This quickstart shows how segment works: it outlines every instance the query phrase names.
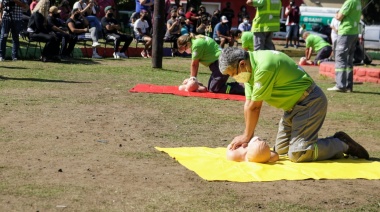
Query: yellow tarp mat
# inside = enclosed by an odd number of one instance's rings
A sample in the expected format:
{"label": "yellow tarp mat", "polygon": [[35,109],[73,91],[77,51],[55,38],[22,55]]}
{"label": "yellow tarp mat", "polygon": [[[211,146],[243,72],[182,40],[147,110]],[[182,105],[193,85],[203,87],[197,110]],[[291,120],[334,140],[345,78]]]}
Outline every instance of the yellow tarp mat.
{"label": "yellow tarp mat", "polygon": [[286,157],[281,156],[279,162],[263,164],[250,162],[237,162],[226,160],[226,148],[189,147],[171,148],[164,148],[154,147],[160,151],[165,152],[184,166],[197,174],[202,178],[208,181],[223,181],[242,182],[265,181],[288,180],[321,179],[380,179],[380,162],[370,161],[362,159],[349,159],[329,160],[317,162],[297,163],[293,163]]}

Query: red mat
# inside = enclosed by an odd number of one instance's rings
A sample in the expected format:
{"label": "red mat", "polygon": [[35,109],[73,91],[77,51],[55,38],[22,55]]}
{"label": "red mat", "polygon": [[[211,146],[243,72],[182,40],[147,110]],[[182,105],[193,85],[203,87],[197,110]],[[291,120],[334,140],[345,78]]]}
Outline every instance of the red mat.
{"label": "red mat", "polygon": [[215,93],[207,92],[194,92],[180,91],[178,90],[178,86],[165,86],[149,84],[137,84],[136,86],[129,90],[129,92],[140,93],[138,92],[144,93],[148,93],[167,94],[171,94],[180,96],[193,97],[210,98],[215,99],[232,100],[241,101],[245,101],[245,96],[240,95],[226,94]]}

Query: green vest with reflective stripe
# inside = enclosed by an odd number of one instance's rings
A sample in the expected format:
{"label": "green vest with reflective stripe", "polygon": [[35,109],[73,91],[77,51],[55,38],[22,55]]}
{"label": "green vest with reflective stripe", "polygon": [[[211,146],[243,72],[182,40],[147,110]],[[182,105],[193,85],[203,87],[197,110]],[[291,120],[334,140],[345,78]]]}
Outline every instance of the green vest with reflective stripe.
{"label": "green vest with reflective stripe", "polygon": [[253,6],[257,8],[255,17],[253,21],[251,32],[275,32],[280,31],[280,23],[281,9],[282,5],[281,0],[259,0],[256,2],[262,3],[262,6],[255,6],[255,2],[254,1]]}

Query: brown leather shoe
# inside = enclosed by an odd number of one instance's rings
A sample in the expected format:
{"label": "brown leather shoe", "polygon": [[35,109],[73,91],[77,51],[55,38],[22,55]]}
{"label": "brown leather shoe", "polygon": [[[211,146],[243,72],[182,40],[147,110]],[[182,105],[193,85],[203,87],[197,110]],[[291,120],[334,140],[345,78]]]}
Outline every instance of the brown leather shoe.
{"label": "brown leather shoe", "polygon": [[346,154],[360,158],[369,159],[369,155],[365,148],[353,140],[350,136],[345,133],[341,131],[335,133],[334,137],[337,138],[348,145],[349,147],[346,153]]}

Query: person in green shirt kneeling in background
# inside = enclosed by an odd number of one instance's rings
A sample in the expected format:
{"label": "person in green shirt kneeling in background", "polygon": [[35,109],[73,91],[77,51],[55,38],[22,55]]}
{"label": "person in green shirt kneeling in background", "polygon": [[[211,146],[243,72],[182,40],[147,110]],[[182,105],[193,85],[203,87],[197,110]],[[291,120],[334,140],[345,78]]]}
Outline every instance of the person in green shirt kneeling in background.
{"label": "person in green shirt kneeling in background", "polygon": [[[305,40],[306,44],[305,56],[306,58],[306,63],[310,65],[318,65],[323,62],[328,61],[330,57],[332,52],[332,48],[331,45],[320,36],[315,34],[310,34],[310,32],[304,32],[303,35],[303,39]],[[314,62],[310,60],[313,50],[317,53],[316,58],[315,56]]]}
{"label": "person in green shirt kneeling in background", "polygon": [[258,122],[262,105],[264,101],[270,105],[283,110],[284,112],[280,122],[274,149],[279,155],[288,154],[289,159],[294,162],[306,162],[340,158],[344,157],[343,153],[360,158],[369,159],[369,154],[363,147],[343,132],[338,132],[333,136],[325,138],[318,138],[318,132],[321,128],[325,119],[327,110],[327,99],[322,90],[318,87],[310,76],[288,56],[282,52],[271,50],[260,50],[252,52],[248,52],[235,47],[230,47],[223,50],[219,58],[219,68],[223,74],[233,77],[237,82],[245,83],[245,91],[246,101],[244,107],[245,129],[243,134],[235,137],[232,141],[229,146],[233,150],[245,145],[255,136],[254,132]]}
{"label": "person in green shirt kneeling in background", "polygon": [[180,53],[187,52],[185,53],[191,54],[192,60],[190,71],[190,78],[193,79],[197,77],[199,67],[199,63],[209,68],[211,72],[212,72],[208,82],[208,91],[215,93],[224,93],[231,94],[244,95],[244,85],[236,82],[227,83],[229,76],[222,74],[219,69],[219,63],[218,59],[221,52],[220,46],[211,38],[203,35],[197,35],[190,33],[190,34],[181,36],[177,39],[178,49]]}
{"label": "person in green shirt kneeling in background", "polygon": [[234,38],[236,40],[240,39],[242,45],[242,49],[246,51],[254,51],[254,36],[252,32],[248,31],[243,32],[240,30],[231,30],[231,34]]}

